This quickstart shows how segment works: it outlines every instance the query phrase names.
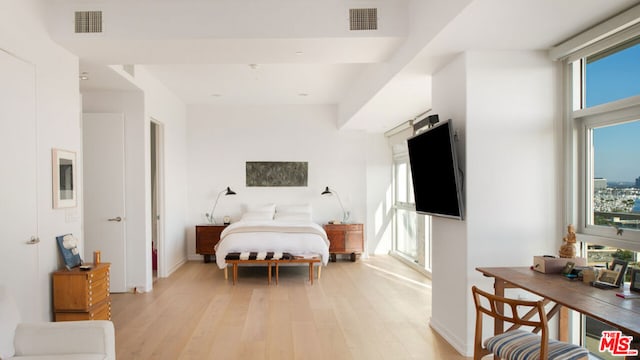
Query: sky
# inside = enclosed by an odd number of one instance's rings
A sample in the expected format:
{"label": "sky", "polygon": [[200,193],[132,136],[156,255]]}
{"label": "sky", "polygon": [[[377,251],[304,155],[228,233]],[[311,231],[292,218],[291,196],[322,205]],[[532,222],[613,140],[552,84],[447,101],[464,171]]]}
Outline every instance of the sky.
{"label": "sky", "polygon": [[[595,129],[593,134],[594,152],[594,177],[601,178],[606,178],[608,182],[634,182],[636,178],[640,177],[640,119],[628,123]],[[629,48],[598,60],[587,64],[586,71],[586,106],[589,107],[632,96],[640,95],[640,43]]]}

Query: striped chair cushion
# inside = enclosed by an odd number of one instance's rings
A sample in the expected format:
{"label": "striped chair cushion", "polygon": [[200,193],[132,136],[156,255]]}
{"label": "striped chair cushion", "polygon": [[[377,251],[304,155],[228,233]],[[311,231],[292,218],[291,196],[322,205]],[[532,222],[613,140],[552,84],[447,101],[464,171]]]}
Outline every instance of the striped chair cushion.
{"label": "striped chair cushion", "polygon": [[294,257],[292,254],[285,252],[229,252],[225,258],[227,260],[282,260],[293,259]]}
{"label": "striped chair cushion", "polygon": [[[501,359],[514,360],[519,360],[540,359],[540,345],[541,339],[539,335],[524,330],[516,329],[484,340],[484,346],[490,351]],[[550,339],[548,347],[549,351],[549,359],[560,360],[575,360],[583,358],[588,355],[588,350],[579,346]]]}

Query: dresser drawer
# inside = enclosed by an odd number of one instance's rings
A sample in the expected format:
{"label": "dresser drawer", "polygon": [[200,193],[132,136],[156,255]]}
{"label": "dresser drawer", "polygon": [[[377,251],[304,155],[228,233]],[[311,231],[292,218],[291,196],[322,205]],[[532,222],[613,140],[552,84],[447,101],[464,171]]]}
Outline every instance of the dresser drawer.
{"label": "dresser drawer", "polygon": [[88,303],[89,307],[102,301],[110,295],[109,290],[109,278],[104,278],[90,285],[88,295]]}
{"label": "dresser drawer", "polygon": [[92,267],[90,270],[86,271],[76,268],[69,270],[64,270],[53,272],[53,302],[54,312],[88,312],[92,307],[108,298],[110,291],[109,263],[102,263]]}
{"label": "dresser drawer", "polygon": [[104,301],[88,311],[84,312],[55,312],[55,321],[68,321],[91,320],[111,320],[111,302],[109,297]]}

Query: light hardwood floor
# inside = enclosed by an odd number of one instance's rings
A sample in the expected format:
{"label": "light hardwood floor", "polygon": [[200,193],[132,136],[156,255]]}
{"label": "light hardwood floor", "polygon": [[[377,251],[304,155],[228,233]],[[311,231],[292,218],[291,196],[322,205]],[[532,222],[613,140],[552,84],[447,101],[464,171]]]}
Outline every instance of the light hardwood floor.
{"label": "light hardwood floor", "polygon": [[112,294],[112,317],[116,330],[117,359],[422,359],[465,359],[428,326],[431,310],[431,281],[388,256],[376,256],[355,262],[339,261],[323,268],[321,279],[309,285],[307,267],[281,268],[279,285],[267,285],[266,268],[239,268],[239,283],[233,287],[231,280],[225,281],[223,273],[214,263],[188,262],[168,278],[156,281],[152,292],[141,294]]}

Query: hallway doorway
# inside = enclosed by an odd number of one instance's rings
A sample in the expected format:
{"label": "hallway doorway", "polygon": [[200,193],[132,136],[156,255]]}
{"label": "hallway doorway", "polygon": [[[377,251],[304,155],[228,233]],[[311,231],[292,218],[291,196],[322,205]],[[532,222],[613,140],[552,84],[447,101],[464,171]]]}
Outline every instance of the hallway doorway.
{"label": "hallway doorway", "polygon": [[163,220],[164,211],[163,210],[163,197],[164,193],[163,180],[163,141],[163,125],[152,118],[150,125],[150,162],[151,174],[150,178],[151,200],[151,239],[152,267],[153,281],[155,282],[157,278],[165,273],[162,248],[164,231]]}

